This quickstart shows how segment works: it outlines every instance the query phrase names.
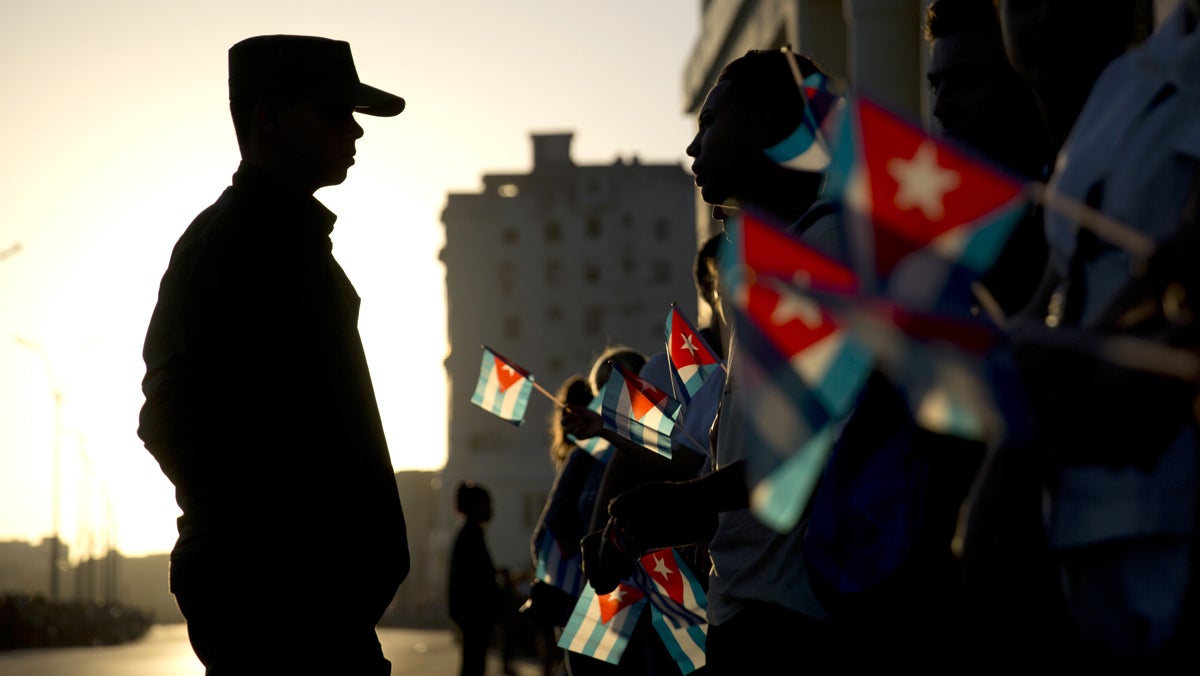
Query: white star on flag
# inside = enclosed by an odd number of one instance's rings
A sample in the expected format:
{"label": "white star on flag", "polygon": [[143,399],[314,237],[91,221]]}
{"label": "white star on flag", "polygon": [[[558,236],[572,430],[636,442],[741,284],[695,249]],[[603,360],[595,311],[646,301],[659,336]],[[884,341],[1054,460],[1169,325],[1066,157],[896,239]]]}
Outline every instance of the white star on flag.
{"label": "white star on flag", "polygon": [[681,332],[680,337],[682,341],[680,347],[689,351],[693,358],[695,358],[697,348],[691,340],[690,336]]}
{"label": "white star on flag", "polygon": [[810,299],[794,294],[779,283],[774,283],[774,287],[780,298],[771,312],[770,321],[776,326],[782,326],[793,320],[800,320],[808,329],[815,329],[823,323],[822,314],[818,305]]}
{"label": "white star on flag", "polygon": [[662,575],[663,579],[669,579],[669,576],[674,572],[670,567],[666,565],[663,559],[659,556],[655,556],[655,567],[654,572]]}
{"label": "white star on flag", "polygon": [[516,375],[516,370],[510,365],[506,363],[502,365],[501,369],[505,372],[510,375]]}
{"label": "white star on flag", "polygon": [[905,211],[915,208],[921,210],[925,217],[931,221],[939,221],[944,215],[944,196],[958,187],[962,181],[958,172],[942,167],[937,160],[937,148],[931,140],[924,140],[911,159],[891,158],[887,164],[887,171],[898,184],[894,202],[898,209]]}
{"label": "white star on flag", "polygon": [[623,599],[626,593],[622,588],[618,586],[614,591],[607,595],[608,599],[618,604],[619,605]]}

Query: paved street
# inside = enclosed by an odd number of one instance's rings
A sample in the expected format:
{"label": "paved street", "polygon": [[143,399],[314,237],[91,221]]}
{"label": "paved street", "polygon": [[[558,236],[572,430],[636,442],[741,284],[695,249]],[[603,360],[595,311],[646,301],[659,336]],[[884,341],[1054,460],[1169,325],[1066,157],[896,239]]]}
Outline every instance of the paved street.
{"label": "paved street", "polygon": [[[0,675],[14,676],[203,676],[203,670],[191,651],[183,624],[154,626],[146,637],[136,642],[117,646],[86,648],[72,648],[0,652]],[[381,628],[379,634],[384,653],[393,664],[392,676],[453,675],[458,673],[458,648],[450,631],[440,631]],[[513,665],[518,676],[540,676],[540,670],[533,662],[519,661]],[[489,658],[488,676],[501,676],[502,670],[498,655],[492,654]]]}

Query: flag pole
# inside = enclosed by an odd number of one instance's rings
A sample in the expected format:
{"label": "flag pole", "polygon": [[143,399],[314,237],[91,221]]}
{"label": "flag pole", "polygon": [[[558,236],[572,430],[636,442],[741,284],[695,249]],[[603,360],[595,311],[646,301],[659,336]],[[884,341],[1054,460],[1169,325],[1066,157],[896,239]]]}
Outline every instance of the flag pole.
{"label": "flag pole", "polygon": [[[535,389],[544,395],[560,408],[566,408],[567,404],[563,401],[557,398],[543,387],[537,383],[531,372],[526,372],[526,378],[532,386]],[[507,360],[508,359],[485,344],[481,344],[481,348],[498,356],[511,366],[515,365]],[[522,372],[525,369],[521,368]]]}
{"label": "flag pole", "polygon": [[1107,241],[1142,259],[1147,259],[1154,253],[1156,246],[1153,239],[1085,204],[1058,193],[1042,182],[1029,182],[1026,189],[1031,199],[1070,219],[1079,227],[1086,228]]}
{"label": "flag pole", "polygon": [[557,407],[566,409],[568,405],[563,401],[557,398],[538,383],[531,376],[529,379],[530,384],[538,391],[543,394],[553,402]]}

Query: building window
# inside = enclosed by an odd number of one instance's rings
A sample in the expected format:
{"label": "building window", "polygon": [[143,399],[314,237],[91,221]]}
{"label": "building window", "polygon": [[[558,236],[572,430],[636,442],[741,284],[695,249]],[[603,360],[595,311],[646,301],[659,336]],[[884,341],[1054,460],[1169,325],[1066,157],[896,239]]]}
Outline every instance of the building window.
{"label": "building window", "polygon": [[503,318],[502,325],[502,329],[503,335],[507,338],[514,339],[520,337],[521,328],[520,315],[507,315]]}
{"label": "building window", "polygon": [[595,284],[599,282],[601,277],[601,267],[595,263],[589,263],[584,266],[584,275],[585,281],[589,284]]}
{"label": "building window", "polygon": [[512,227],[507,227],[502,232],[502,241],[507,244],[516,244],[518,241],[518,232],[516,228]]}
{"label": "building window", "polygon": [[546,225],[545,232],[545,238],[547,242],[558,242],[561,238],[561,225],[556,221],[551,221]]}
{"label": "building window", "polygon": [[552,322],[556,322],[561,321],[563,314],[562,308],[558,306],[552,306],[547,309],[547,318]]}
{"label": "building window", "polygon": [[546,271],[547,283],[550,285],[558,285],[562,283],[562,263],[558,260],[548,260],[546,266]]}
{"label": "building window", "polygon": [[600,237],[602,230],[602,224],[598,218],[593,217],[588,219],[586,225],[586,234],[591,238],[595,239]]}

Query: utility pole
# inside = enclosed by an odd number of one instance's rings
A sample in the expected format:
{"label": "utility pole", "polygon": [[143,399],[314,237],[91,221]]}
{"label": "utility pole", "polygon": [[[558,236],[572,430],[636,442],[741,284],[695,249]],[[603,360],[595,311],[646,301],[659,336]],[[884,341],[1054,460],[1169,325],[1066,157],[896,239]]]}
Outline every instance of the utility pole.
{"label": "utility pole", "polygon": [[53,461],[52,504],[52,531],[50,549],[50,600],[57,601],[60,597],[61,537],[60,528],[61,452],[63,393],[56,380],[45,349],[39,343],[16,335],[15,339],[18,344],[39,354],[43,362],[47,375],[54,404]]}

